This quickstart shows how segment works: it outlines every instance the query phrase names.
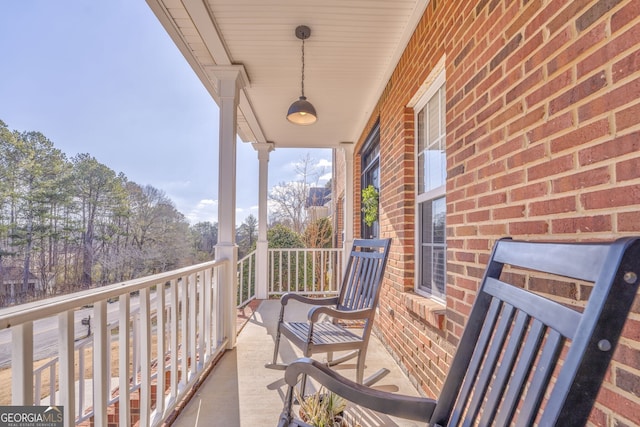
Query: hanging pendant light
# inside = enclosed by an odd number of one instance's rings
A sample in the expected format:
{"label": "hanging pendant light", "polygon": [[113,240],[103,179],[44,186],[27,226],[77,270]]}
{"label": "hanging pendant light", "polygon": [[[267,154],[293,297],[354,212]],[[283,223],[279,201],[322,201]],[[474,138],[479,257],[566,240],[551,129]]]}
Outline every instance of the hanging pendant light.
{"label": "hanging pendant light", "polygon": [[305,26],[298,26],[295,31],[296,37],[302,40],[302,67],[301,90],[301,97],[290,105],[287,115],[287,119],[292,123],[300,125],[309,125],[315,123],[317,120],[317,116],[316,111],[312,104],[308,101],[304,94],[304,43],[305,39],[309,38],[311,31],[309,27]]}

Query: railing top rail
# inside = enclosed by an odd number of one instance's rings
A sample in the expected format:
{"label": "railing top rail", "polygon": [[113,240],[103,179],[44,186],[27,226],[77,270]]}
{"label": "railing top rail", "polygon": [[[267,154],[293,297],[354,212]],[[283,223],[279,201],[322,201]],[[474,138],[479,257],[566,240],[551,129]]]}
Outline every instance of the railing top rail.
{"label": "railing top rail", "polygon": [[238,263],[241,263],[252,257],[256,256],[257,251],[255,250],[254,250],[240,259],[239,258]]}
{"label": "railing top rail", "polygon": [[222,259],[199,264],[124,282],[85,290],[66,295],[54,297],[16,306],[0,309],[0,329],[6,329],[29,321],[33,321],[51,316],[86,305],[90,305],[97,302],[117,297],[123,294],[138,291],[145,288],[156,285],[161,282],[173,280],[195,272],[228,264],[229,259]]}
{"label": "railing top rail", "polygon": [[343,248],[269,248],[268,251],[271,252],[289,252],[294,251],[315,252],[342,252]]}

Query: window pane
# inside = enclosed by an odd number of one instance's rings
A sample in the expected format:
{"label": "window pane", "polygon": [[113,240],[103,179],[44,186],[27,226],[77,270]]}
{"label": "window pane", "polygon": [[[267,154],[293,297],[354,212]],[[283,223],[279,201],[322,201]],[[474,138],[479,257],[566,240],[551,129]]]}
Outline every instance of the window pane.
{"label": "window pane", "polygon": [[422,152],[418,156],[418,167],[417,165],[418,173],[418,194],[421,194],[425,192],[425,186],[426,188],[425,179],[425,175],[424,173],[426,168],[425,167],[423,163],[425,162],[425,156]]}
{"label": "window pane", "polygon": [[427,105],[428,111],[428,137],[427,139],[430,146],[435,142],[439,140],[440,134],[440,116],[439,97],[437,93],[431,99]]}
{"label": "window pane", "polygon": [[446,110],[445,84],[440,89],[439,91],[440,95],[440,106],[443,113],[444,114],[440,114],[441,128],[441,134],[444,134],[445,132],[446,115],[444,113]]}
{"label": "window pane", "polygon": [[445,175],[444,177],[445,164],[443,164],[444,153],[438,149],[433,150],[428,150],[426,153],[426,160],[424,166],[427,175],[426,176],[425,189],[429,190],[445,185]]}
{"label": "window pane", "polygon": [[418,146],[417,150],[418,160],[417,166],[418,170],[418,195],[445,185],[446,177],[446,161],[445,146],[446,142],[444,100],[444,84],[429,100],[423,109],[419,111],[416,118],[417,122],[417,132]]}
{"label": "window pane", "polygon": [[420,260],[421,264],[420,268],[419,289],[435,297],[444,299],[445,295],[446,273],[446,225],[445,221],[446,217],[446,202],[444,197],[421,203],[420,210],[420,224],[422,224],[420,248]]}
{"label": "window pane", "polygon": [[420,223],[423,225],[422,230],[422,238],[421,243],[429,243],[433,242],[434,238],[433,233],[433,227],[430,226],[431,220],[433,216],[432,212],[432,208],[433,204],[429,201],[421,204],[422,208],[422,215]]}
{"label": "window pane", "polygon": [[440,198],[433,201],[433,209],[434,213],[432,219],[433,217],[433,242],[442,244],[446,243],[446,235],[445,237],[446,229],[445,225],[446,213],[446,207],[444,198]]}
{"label": "window pane", "polygon": [[421,153],[425,148],[425,142],[426,136],[425,138],[424,123],[424,109],[418,113],[418,119],[417,117],[418,125],[417,137],[418,143],[418,153]]}

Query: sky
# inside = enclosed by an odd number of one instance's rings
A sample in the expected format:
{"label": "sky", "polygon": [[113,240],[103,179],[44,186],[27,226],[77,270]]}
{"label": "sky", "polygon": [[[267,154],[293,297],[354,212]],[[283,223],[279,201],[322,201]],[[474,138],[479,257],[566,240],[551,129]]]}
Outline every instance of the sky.
{"label": "sky", "polygon": [[[163,190],[192,224],[202,221],[217,221],[218,165],[218,108],[144,0],[89,1],[85,0],[29,0],[25,1],[3,1],[0,16],[0,118],[10,130],[41,132],[70,158],[80,153],[88,153],[117,173],[121,172],[131,181]],[[237,155],[238,167],[236,225],[240,225],[249,214],[257,215],[258,191],[258,153],[248,144],[238,140]],[[295,164],[307,155],[327,172],[317,184],[323,185],[331,176],[331,150],[276,149],[269,156],[269,189],[283,182],[296,181]]]}

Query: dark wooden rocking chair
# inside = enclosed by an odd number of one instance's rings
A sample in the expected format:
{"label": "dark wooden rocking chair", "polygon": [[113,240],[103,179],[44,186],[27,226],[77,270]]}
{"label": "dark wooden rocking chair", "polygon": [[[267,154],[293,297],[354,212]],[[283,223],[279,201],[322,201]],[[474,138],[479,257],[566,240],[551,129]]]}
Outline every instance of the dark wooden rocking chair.
{"label": "dark wooden rocking chair", "polygon": [[[354,242],[338,296],[327,298],[312,298],[290,293],[281,296],[281,307],[275,342],[273,362],[265,367],[276,369],[285,369],[287,365],[277,363],[281,335],[285,336],[294,344],[302,349],[303,355],[307,357],[317,353],[327,353],[328,366],[333,366],[357,356],[356,378],[358,383],[363,383],[364,379],[365,358],[382,281],[389,251],[391,239],[359,239]],[[285,322],[285,308],[291,299],[315,306],[308,311],[308,322]],[[351,330],[339,322],[360,321],[363,327],[360,333]],[[385,370],[377,373],[367,380],[369,384],[389,372]],[[333,359],[333,351],[351,351],[338,359]]]}
{"label": "dark wooden rocking chair", "polygon": [[[637,291],[640,272],[640,238],[623,238],[611,243],[538,243],[500,240],[495,246],[448,375],[438,400],[411,397],[379,391],[348,380],[315,361],[305,358],[292,363],[285,372],[285,380],[289,387],[279,426],[307,426],[303,422],[295,420],[292,413],[293,391],[300,375],[309,376],[325,387],[357,405],[402,418],[422,421],[433,427],[448,426],[585,426]],[[583,312],[573,309],[523,289],[523,284],[540,289],[545,283],[553,285],[568,280],[577,285],[594,284]]]}

